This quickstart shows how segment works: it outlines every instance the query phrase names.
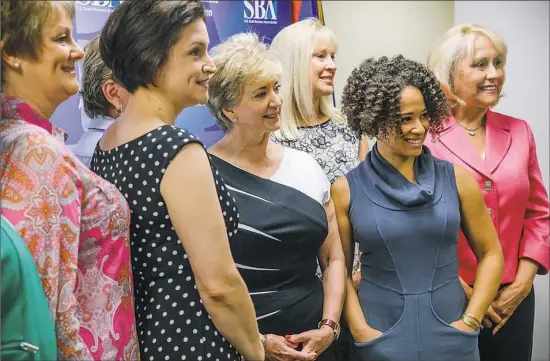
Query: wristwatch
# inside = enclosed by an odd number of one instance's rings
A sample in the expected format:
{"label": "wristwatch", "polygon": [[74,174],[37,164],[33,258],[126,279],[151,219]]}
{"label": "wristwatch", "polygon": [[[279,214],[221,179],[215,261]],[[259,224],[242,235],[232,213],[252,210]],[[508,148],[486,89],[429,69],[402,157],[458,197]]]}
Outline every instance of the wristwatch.
{"label": "wristwatch", "polygon": [[318,325],[318,328],[320,328],[324,325],[328,326],[333,329],[334,335],[334,340],[336,340],[339,338],[340,334],[340,324],[329,319],[324,319],[320,321]]}

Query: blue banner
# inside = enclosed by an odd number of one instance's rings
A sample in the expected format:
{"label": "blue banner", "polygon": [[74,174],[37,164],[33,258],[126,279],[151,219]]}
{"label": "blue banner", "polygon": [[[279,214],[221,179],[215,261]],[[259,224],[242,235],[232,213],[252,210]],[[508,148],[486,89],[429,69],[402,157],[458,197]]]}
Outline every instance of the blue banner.
{"label": "blue banner", "polygon": [[[294,0],[290,1],[260,0],[228,1],[203,0],[203,4],[206,12],[206,23],[210,39],[210,47],[214,46],[234,34],[249,31],[257,33],[268,44],[282,28],[298,20],[309,17],[323,18],[317,1],[306,1]],[[83,48],[92,38],[101,33],[102,28],[108,17],[122,1],[95,0],[97,1],[75,1],[76,15],[74,27],[74,36],[78,44]],[[186,108],[176,119],[176,126],[185,128],[197,135],[207,147],[219,140],[223,134],[205,105]],[[89,119],[84,112],[79,95],[75,95],[59,106],[57,110],[52,117],[52,122],[63,128],[70,135],[66,144],[73,144],[77,142],[88,127]],[[81,61],[77,68],[77,76],[81,80],[82,68]]]}

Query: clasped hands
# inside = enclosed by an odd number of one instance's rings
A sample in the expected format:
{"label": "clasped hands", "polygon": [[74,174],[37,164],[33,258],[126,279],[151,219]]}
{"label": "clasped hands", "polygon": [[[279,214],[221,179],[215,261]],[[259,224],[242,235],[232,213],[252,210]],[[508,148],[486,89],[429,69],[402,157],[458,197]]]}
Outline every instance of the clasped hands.
{"label": "clasped hands", "polygon": [[311,361],[316,360],[318,356],[330,346],[334,339],[334,332],[329,326],[323,326],[319,329],[310,330],[299,334],[283,336],[268,334],[265,349],[266,361]]}
{"label": "clasped hands", "polygon": [[[489,328],[494,326],[492,334],[495,335],[508,321],[515,311],[516,309],[527,296],[532,288],[533,284],[529,282],[524,283],[520,282],[514,282],[499,290],[495,298],[488,309],[482,321],[483,326]],[[474,289],[461,280],[462,285],[469,300],[471,297]]]}

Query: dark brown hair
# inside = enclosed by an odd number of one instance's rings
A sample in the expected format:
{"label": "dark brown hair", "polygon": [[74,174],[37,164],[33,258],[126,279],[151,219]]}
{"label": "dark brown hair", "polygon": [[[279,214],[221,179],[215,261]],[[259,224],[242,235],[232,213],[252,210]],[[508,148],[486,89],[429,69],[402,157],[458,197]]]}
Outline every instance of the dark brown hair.
{"label": "dark brown hair", "polygon": [[132,93],[139,87],[146,87],[150,85],[155,85],[154,81],[169,57],[171,48],[178,42],[182,29],[195,20],[204,18],[205,12],[199,0],[187,1],[179,0],[167,1],[147,0],[125,1],[112,13],[104,27],[101,35],[100,46],[101,57],[105,63],[112,71],[116,80]]}
{"label": "dark brown hair", "polygon": [[343,91],[342,102],[342,110],[348,119],[349,127],[359,135],[366,135],[373,138],[385,138],[393,131],[401,132],[400,99],[403,88],[409,86],[419,89],[423,96],[430,122],[430,132],[435,135],[441,132],[443,124],[450,116],[450,110],[447,98],[435,76],[423,65],[399,55],[391,58],[383,57],[378,59],[370,58],[364,61],[356,68],[352,72]]}

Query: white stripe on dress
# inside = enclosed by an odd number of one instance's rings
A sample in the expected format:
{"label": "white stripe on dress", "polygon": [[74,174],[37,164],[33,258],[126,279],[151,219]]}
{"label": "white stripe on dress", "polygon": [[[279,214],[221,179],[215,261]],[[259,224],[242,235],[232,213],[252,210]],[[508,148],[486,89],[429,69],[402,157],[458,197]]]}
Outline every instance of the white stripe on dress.
{"label": "white stripe on dress", "polygon": [[250,292],[249,295],[251,296],[267,294],[278,292],[275,289],[274,291],[270,291],[254,292]]}
{"label": "white stripe on dress", "polygon": [[272,316],[280,312],[282,310],[278,310],[276,311],[265,315],[259,316],[255,319],[257,320],[260,320],[264,318]]}
{"label": "white stripe on dress", "polygon": [[252,197],[263,201],[271,204],[275,204],[275,203],[260,197],[244,191],[233,187],[228,185],[226,185],[227,188],[232,191],[236,192]]}
{"label": "white stripe on dress", "polygon": [[249,226],[242,223],[239,223],[238,228],[241,229],[254,233],[258,234],[276,241],[281,242],[283,242],[281,240],[268,234]]}
{"label": "white stripe on dress", "polygon": [[248,270],[265,271],[280,271],[280,269],[276,269],[260,268],[253,267],[240,264],[239,263],[235,263],[237,268],[245,269]]}

